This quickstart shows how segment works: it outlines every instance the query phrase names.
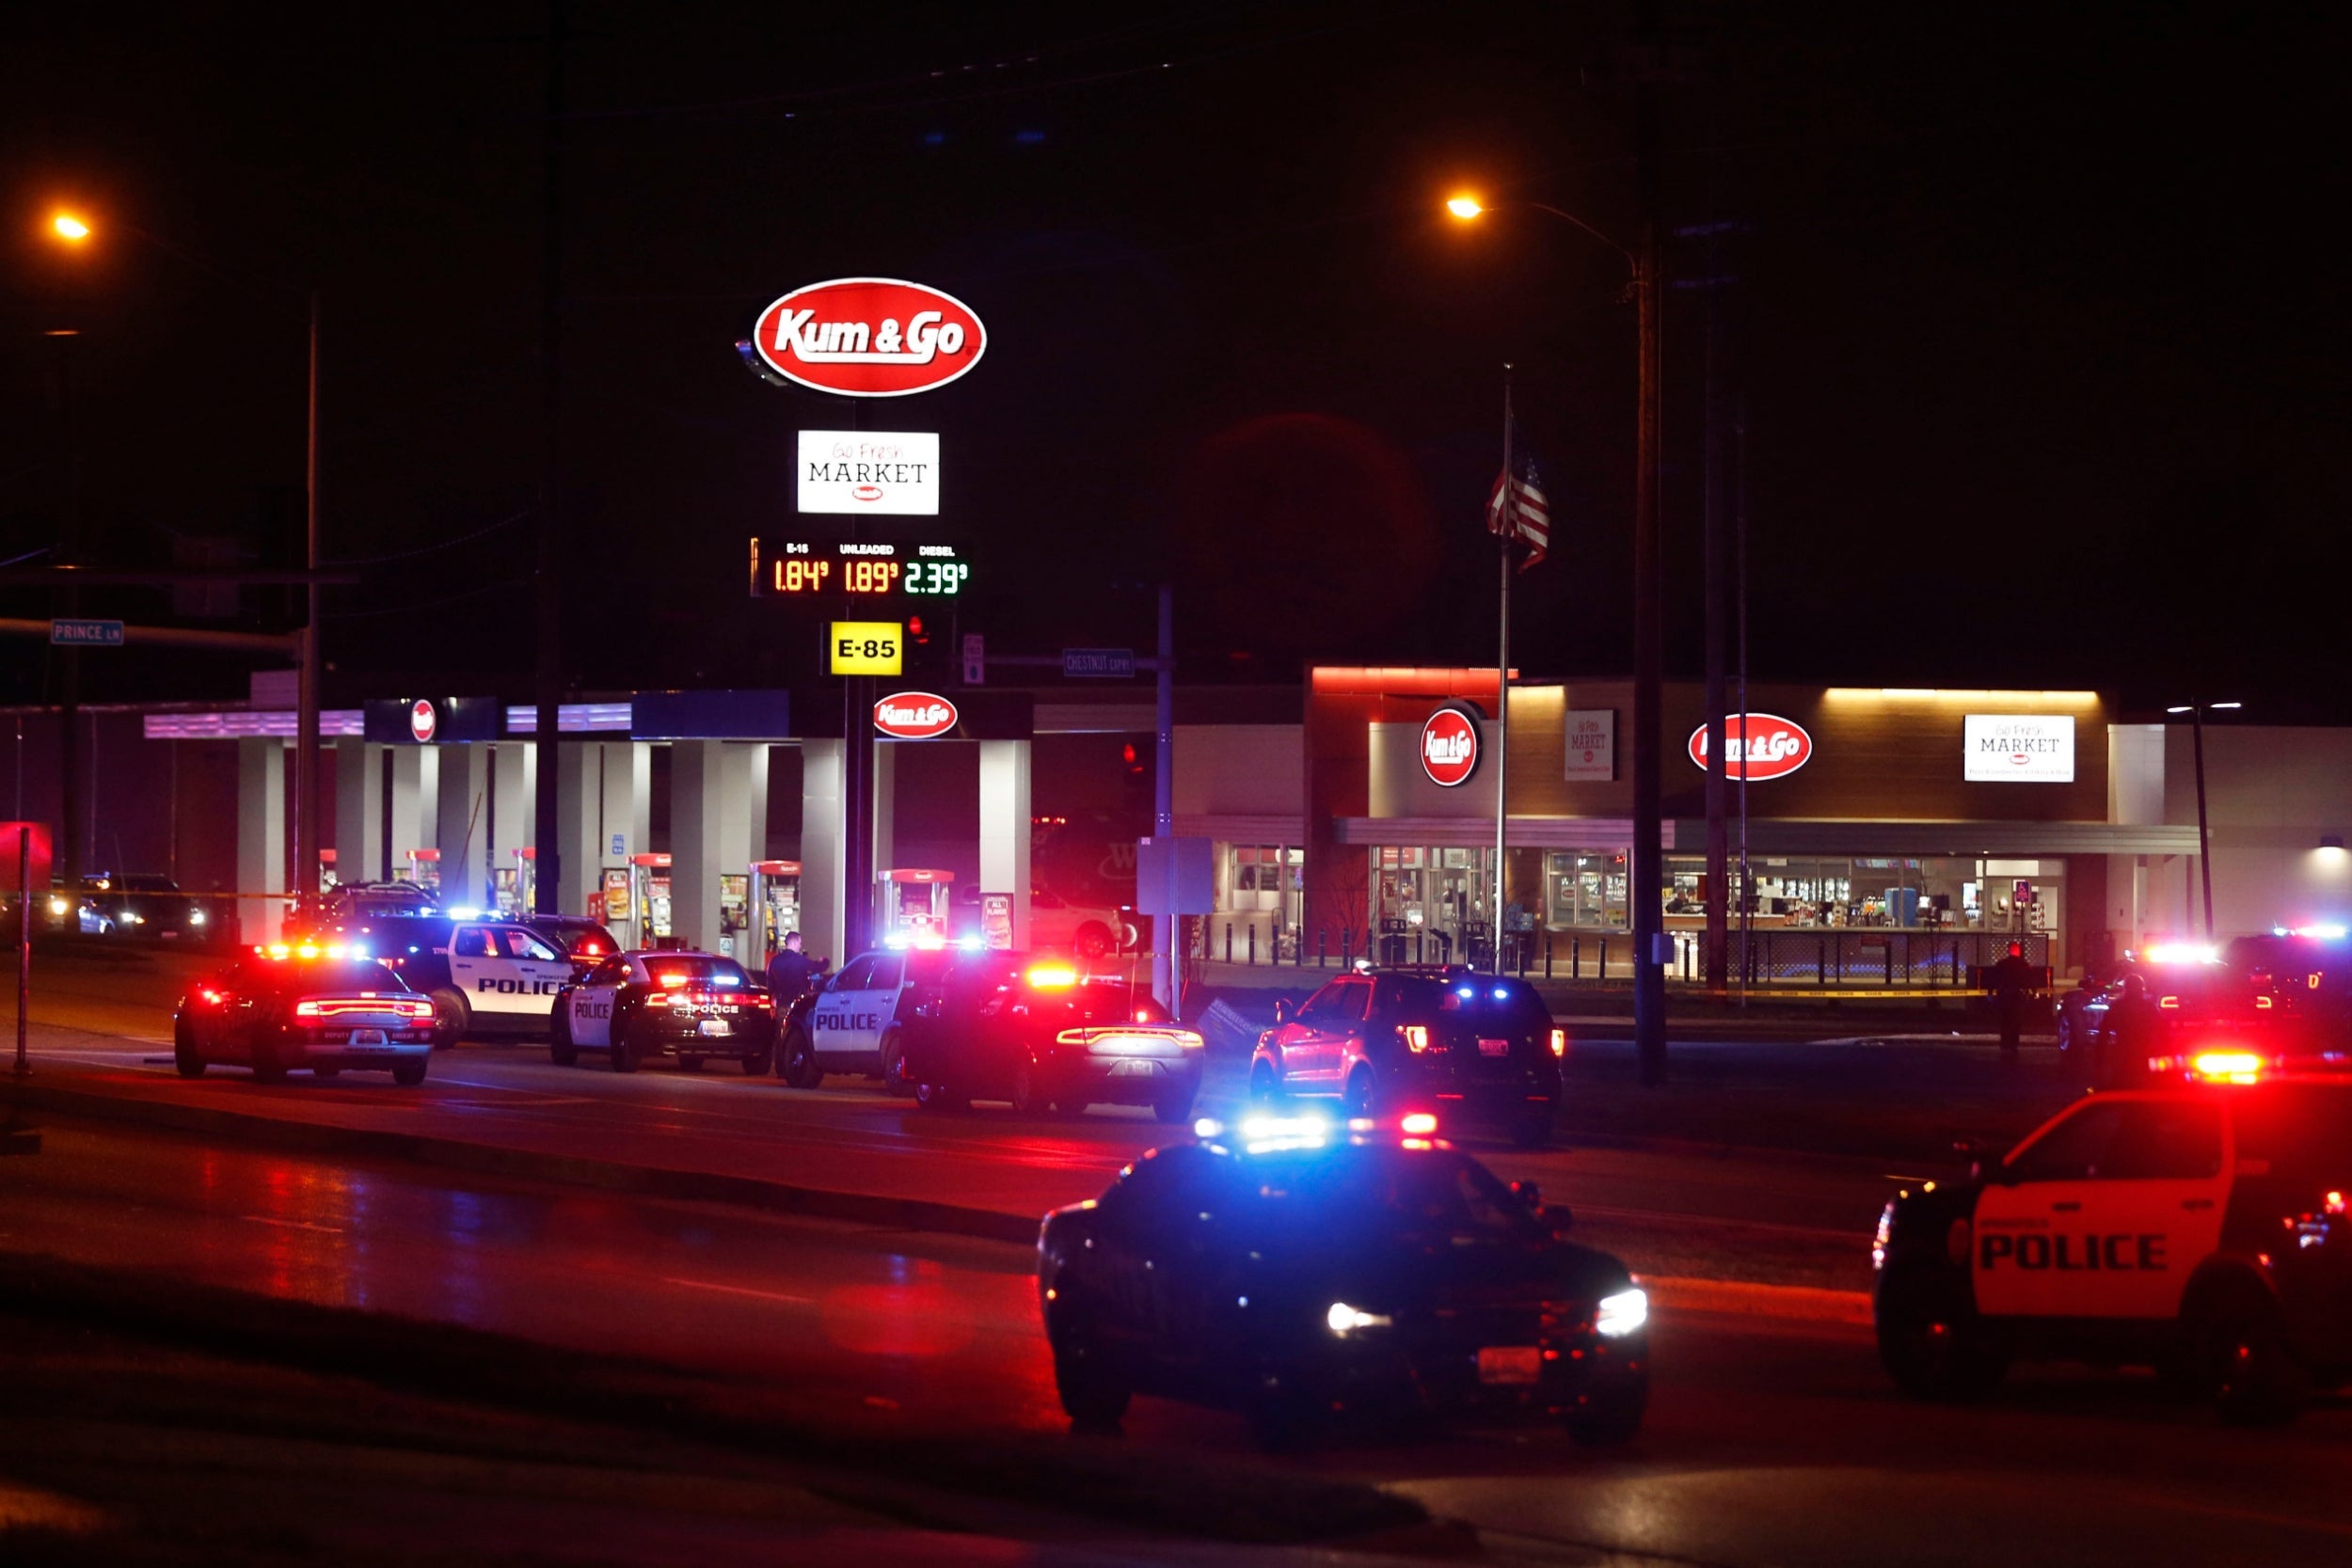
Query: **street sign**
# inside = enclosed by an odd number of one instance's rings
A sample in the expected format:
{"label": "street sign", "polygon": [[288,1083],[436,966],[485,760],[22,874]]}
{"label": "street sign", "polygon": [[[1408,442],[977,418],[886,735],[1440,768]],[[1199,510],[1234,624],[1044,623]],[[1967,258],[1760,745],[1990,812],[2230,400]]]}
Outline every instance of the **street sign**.
{"label": "street sign", "polygon": [[1078,648],[1062,650],[1062,673],[1067,678],[1132,678],[1136,672],[1134,650],[1120,648]]}
{"label": "street sign", "polygon": [[82,619],[52,619],[50,642],[63,646],[123,646],[125,640],[124,622],[117,620]]}
{"label": "street sign", "polygon": [[985,649],[983,633],[963,634],[961,642],[962,682],[969,687],[984,685],[985,666]]}
{"label": "street sign", "polygon": [[903,624],[897,622],[834,622],[829,624],[829,662],[831,673],[897,675],[902,673]]}

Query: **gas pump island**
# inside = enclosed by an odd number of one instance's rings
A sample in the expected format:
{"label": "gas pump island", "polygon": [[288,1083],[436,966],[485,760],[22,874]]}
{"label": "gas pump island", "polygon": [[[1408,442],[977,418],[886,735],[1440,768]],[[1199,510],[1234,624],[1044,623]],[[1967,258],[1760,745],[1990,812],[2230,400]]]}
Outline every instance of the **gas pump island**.
{"label": "gas pump island", "polygon": [[[796,511],[841,518],[841,526],[764,535],[750,542],[749,589],[821,635],[824,673],[842,682],[839,861],[845,895],[839,960],[890,937],[950,936],[954,919],[952,870],[893,864],[893,748],[932,740],[979,742],[978,887],[1006,895],[1013,913],[1005,940],[1025,946],[1029,891],[1029,740],[967,723],[953,701],[932,692],[897,689],[906,674],[910,617],[949,621],[975,571],[970,549],[920,521],[939,516],[942,473],[937,433],[800,430],[796,434]],[[769,305],[737,353],[762,378],[850,399],[905,396],[941,388],[970,372],[984,353],[988,337],[977,314],[956,298],[922,285],[884,278],[848,278],[803,286]],[[766,862],[751,866],[745,901],[752,958],[758,959],[800,922],[799,865]],[[824,826],[804,819],[804,846]]]}

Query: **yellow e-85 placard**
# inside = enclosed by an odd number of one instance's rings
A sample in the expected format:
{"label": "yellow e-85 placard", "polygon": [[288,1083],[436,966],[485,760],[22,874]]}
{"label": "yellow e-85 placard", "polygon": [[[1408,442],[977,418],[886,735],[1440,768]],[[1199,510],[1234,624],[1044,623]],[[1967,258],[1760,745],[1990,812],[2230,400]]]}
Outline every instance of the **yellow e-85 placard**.
{"label": "yellow e-85 placard", "polygon": [[839,622],[829,624],[829,669],[833,674],[872,674],[896,676],[901,673],[904,628],[901,623]]}

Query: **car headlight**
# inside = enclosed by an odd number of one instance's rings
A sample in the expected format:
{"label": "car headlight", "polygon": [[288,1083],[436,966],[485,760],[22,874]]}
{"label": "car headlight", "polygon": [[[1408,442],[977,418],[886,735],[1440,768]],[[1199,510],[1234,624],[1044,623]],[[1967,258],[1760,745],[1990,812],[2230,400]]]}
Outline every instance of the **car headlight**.
{"label": "car headlight", "polygon": [[1333,1303],[1327,1312],[1326,1323],[1331,1333],[1343,1338],[1354,1332],[1369,1328],[1391,1326],[1391,1316],[1367,1312],[1344,1303]]}
{"label": "car headlight", "polygon": [[1617,1338],[1636,1332],[1645,1324],[1648,1311],[1646,1292],[1639,1288],[1633,1288],[1602,1298],[1597,1304],[1595,1321],[1596,1331],[1603,1337]]}
{"label": "car headlight", "polygon": [[206,923],[207,917],[205,911],[199,907],[195,907],[190,910],[188,916],[188,924],[195,926],[199,926]]}
{"label": "car headlight", "polygon": [[53,915],[62,916],[68,913],[70,910],[69,902],[61,897],[54,897],[50,900],[49,907],[50,911]]}

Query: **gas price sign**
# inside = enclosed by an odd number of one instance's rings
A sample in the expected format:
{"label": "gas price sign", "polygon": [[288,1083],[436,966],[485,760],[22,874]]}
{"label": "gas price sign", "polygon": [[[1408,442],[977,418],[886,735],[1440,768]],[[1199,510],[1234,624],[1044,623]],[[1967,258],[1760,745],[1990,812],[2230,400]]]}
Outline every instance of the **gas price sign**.
{"label": "gas price sign", "polygon": [[969,582],[973,565],[961,546],[946,543],[755,538],[751,543],[751,595],[834,604],[878,605],[891,599],[953,600]]}

